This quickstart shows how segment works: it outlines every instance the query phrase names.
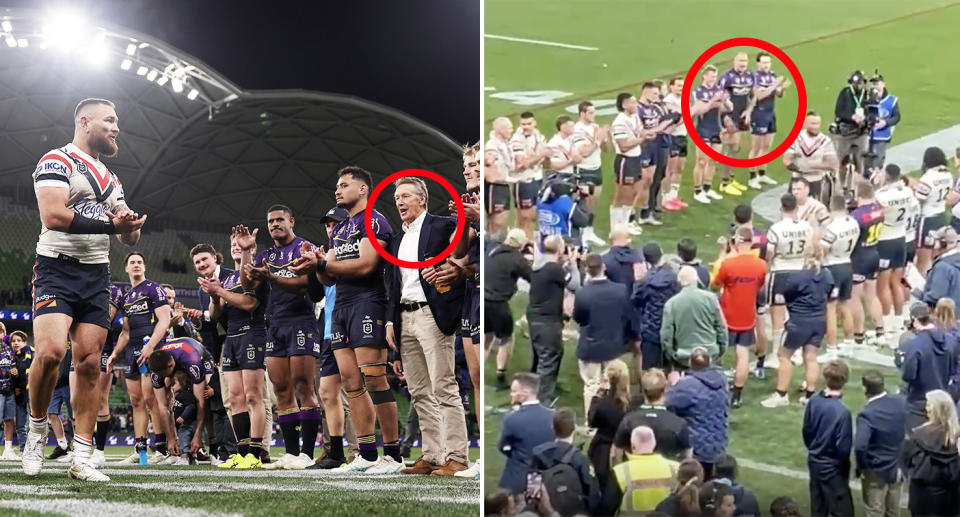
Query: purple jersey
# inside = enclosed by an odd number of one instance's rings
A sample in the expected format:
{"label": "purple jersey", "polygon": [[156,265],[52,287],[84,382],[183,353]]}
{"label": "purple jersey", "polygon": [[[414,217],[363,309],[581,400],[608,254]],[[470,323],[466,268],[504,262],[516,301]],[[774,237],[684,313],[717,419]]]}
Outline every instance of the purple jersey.
{"label": "purple jersey", "polygon": [[[297,294],[288,292],[270,284],[266,316],[272,325],[284,321],[301,320],[305,318],[314,319],[314,305],[308,299],[306,294]],[[279,277],[296,278],[295,274],[289,270],[294,261],[300,257],[302,243],[307,241],[300,237],[296,237],[289,243],[283,247],[274,246],[259,253],[254,262],[255,266],[260,267],[266,264],[270,271]]]}
{"label": "purple jersey", "polygon": [[146,279],[123,295],[121,311],[128,320],[131,341],[147,336],[152,335],[156,321],[154,309],[168,304],[164,288],[158,283]]}
{"label": "purple jersey", "polygon": [[223,289],[232,293],[242,293],[248,296],[255,297],[260,303],[252,313],[236,307],[229,303],[225,304],[224,309],[228,323],[227,329],[228,334],[234,333],[244,328],[264,328],[264,319],[269,286],[263,282],[255,291],[244,290],[240,281],[240,271],[233,271],[223,282]]}
{"label": "purple jersey", "polygon": [[638,103],[637,108],[637,115],[641,122],[643,128],[647,130],[655,128],[660,122],[662,113],[655,104]]}
{"label": "purple jersey", "polygon": [[860,232],[856,248],[869,247],[875,246],[879,239],[880,231],[883,227],[884,215],[884,207],[875,201],[874,202],[858,207],[852,211],[850,215],[856,220],[860,228]]}
{"label": "purple jersey", "polygon": [[[155,350],[168,352],[173,356],[175,364],[174,371],[180,370],[185,372],[193,384],[199,384],[205,379],[205,375],[213,373],[212,364],[212,357],[200,343],[190,338],[181,338],[164,343]],[[165,380],[155,373],[151,372],[151,380],[154,388],[162,388]]]}
{"label": "purple jersey", "polygon": [[[754,73],[755,81],[755,86],[763,88],[768,88],[776,83],[776,75],[772,70],[767,72],[758,71]],[[774,105],[776,94],[774,91],[774,93],[757,102],[755,107],[755,111],[759,111],[770,112],[774,111]]]}
{"label": "purple jersey", "polygon": [[[370,275],[359,277],[340,277],[337,281],[337,306],[364,300],[384,301],[386,297],[382,263],[378,265]],[[368,236],[364,224],[364,210],[337,225],[334,230],[333,235],[334,250],[337,261],[358,259],[360,255],[360,241]],[[373,232],[376,239],[389,242],[392,235],[392,229],[388,221],[375,208],[371,215]]]}
{"label": "purple jersey", "polygon": [[722,74],[719,79],[718,83],[720,87],[728,92],[733,106],[733,110],[736,114],[742,112],[746,107],[754,85],[754,74],[748,70],[741,72],[730,69]]}
{"label": "purple jersey", "polygon": [[119,313],[122,309],[124,294],[125,294],[122,288],[118,284],[110,283],[110,303]]}
{"label": "purple jersey", "polygon": [[[719,133],[720,129],[720,108],[713,108],[698,117],[697,126],[698,131],[705,133]],[[723,90],[718,83],[711,87],[702,85],[695,90],[694,94],[696,101],[710,102],[713,97]]]}

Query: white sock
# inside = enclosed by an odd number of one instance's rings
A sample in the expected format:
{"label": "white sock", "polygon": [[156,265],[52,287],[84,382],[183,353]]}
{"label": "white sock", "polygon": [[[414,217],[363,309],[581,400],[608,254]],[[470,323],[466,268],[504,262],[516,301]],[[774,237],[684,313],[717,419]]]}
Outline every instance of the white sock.
{"label": "white sock", "polygon": [[90,458],[93,447],[92,439],[86,439],[80,436],[75,436],[74,441],[74,452],[73,459],[74,463],[83,464],[90,464]]}
{"label": "white sock", "polygon": [[618,207],[611,205],[609,209],[610,231],[618,224]]}
{"label": "white sock", "polygon": [[57,438],[57,442],[59,447],[62,449],[66,450],[68,446],[67,442],[65,437],[63,438]]}
{"label": "white sock", "polygon": [[48,423],[46,418],[41,419],[37,419],[31,416],[29,426],[29,431],[34,433],[41,434],[47,431],[48,427]]}

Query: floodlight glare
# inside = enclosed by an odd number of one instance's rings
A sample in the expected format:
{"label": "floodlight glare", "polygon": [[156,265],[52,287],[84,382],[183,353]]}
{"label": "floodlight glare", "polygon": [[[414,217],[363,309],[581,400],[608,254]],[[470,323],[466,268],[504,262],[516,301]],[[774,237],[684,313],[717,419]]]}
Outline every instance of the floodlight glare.
{"label": "floodlight glare", "polygon": [[173,78],[172,81],[172,86],[173,90],[177,93],[179,93],[183,91],[183,86],[181,81],[177,78]]}
{"label": "floodlight glare", "polygon": [[147,80],[151,81],[155,80],[158,74],[159,73],[155,70],[151,70],[146,76]]}
{"label": "floodlight glare", "polygon": [[161,86],[165,85],[169,80],[168,76],[164,75],[161,75],[157,81],[157,85]]}
{"label": "floodlight glare", "polygon": [[22,38],[17,40],[18,45],[20,48],[24,48],[28,46],[28,40],[24,38]]}
{"label": "floodlight glare", "polygon": [[9,47],[16,47],[17,43],[15,39],[11,36],[7,36],[5,39],[6,43]]}
{"label": "floodlight glare", "polygon": [[121,62],[120,67],[123,70],[128,70],[130,69],[132,65],[132,61],[128,59],[125,59]]}
{"label": "floodlight glare", "polygon": [[141,66],[137,69],[136,73],[138,76],[142,76],[147,74],[148,70],[148,68],[144,66]]}
{"label": "floodlight glare", "polygon": [[8,20],[4,20],[0,25],[2,28],[4,32],[12,32],[12,25],[10,21]]}
{"label": "floodlight glare", "polygon": [[126,49],[126,54],[131,56],[134,55],[135,51],[136,51],[136,47],[133,43],[129,44],[128,45]]}
{"label": "floodlight glare", "polygon": [[195,89],[192,89],[187,96],[188,100],[193,100],[197,98],[199,94],[199,91]]}

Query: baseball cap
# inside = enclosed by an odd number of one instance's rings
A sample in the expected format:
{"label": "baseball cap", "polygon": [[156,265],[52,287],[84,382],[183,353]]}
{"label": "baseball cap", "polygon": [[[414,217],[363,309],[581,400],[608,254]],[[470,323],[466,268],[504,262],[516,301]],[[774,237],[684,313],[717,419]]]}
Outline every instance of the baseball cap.
{"label": "baseball cap", "polygon": [[328,211],[320,220],[321,224],[324,224],[329,221],[341,222],[350,218],[349,212],[345,209],[339,206],[335,206]]}
{"label": "baseball cap", "polygon": [[930,314],[928,306],[925,303],[919,302],[913,304],[910,308],[910,319],[922,319],[929,318]]}
{"label": "baseball cap", "polygon": [[521,229],[517,228],[512,228],[508,233],[506,237],[503,242],[507,246],[518,249],[522,247],[527,241],[525,232]]}

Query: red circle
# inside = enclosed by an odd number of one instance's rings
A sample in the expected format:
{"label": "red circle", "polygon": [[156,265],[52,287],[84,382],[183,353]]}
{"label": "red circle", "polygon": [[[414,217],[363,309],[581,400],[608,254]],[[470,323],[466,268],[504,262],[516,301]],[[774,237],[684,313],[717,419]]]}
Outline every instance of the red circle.
{"label": "red circle", "polygon": [[790,132],[784,141],[769,153],[759,157],[743,159],[728,157],[713,149],[704,142],[697,132],[690,114],[690,107],[688,102],[681,102],[681,109],[683,120],[689,136],[698,148],[715,161],[734,167],[743,168],[763,165],[782,155],[794,141],[801,131],[806,111],[807,99],[805,87],[801,74],[789,56],[776,46],[768,42],[756,38],[738,37],[722,41],[712,46],[699,56],[686,74],[681,99],[689,99],[692,85],[700,68],[713,56],[720,51],[739,46],[751,46],[765,50],[778,58],[788,69],[796,86],[798,94],[798,105],[797,118]]}
{"label": "red circle", "polygon": [[[420,169],[406,169],[392,174],[379,183],[371,193],[366,206],[364,217],[364,224],[367,237],[373,247],[382,258],[395,265],[406,268],[419,269],[430,267],[440,263],[450,256],[463,236],[465,225],[465,215],[462,200],[452,185],[441,176],[431,171]],[[374,234],[372,224],[372,212],[376,198],[386,186],[404,177],[424,177],[440,183],[452,197],[457,207],[457,227],[451,243],[439,255],[424,261],[406,261],[393,256],[380,245]]]}

